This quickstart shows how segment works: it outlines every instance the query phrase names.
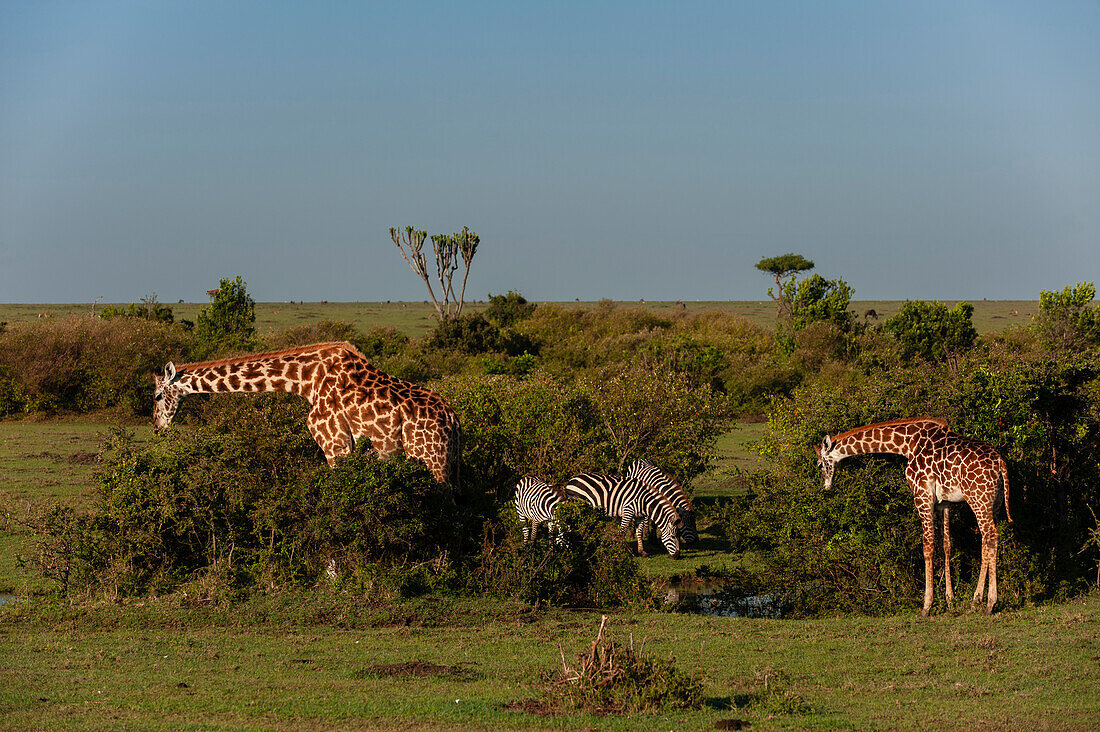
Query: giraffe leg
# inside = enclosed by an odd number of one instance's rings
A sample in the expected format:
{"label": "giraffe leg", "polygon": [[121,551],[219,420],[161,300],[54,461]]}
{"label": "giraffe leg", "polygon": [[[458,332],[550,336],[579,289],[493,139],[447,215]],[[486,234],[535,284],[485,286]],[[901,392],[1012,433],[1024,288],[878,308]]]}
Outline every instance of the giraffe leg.
{"label": "giraffe leg", "polygon": [[980,531],[982,539],[981,553],[982,557],[981,567],[977,585],[973,599],[973,605],[977,606],[981,601],[985,593],[985,587],[988,576],[989,591],[986,608],[986,613],[990,615],[997,600],[996,567],[996,561],[998,546],[998,538],[995,524],[989,519],[980,520]]}
{"label": "giraffe leg", "polygon": [[925,566],[925,594],[921,613],[925,618],[929,615],[934,596],[933,585],[933,561],[935,538],[935,525],[930,497],[917,505],[918,511],[922,526],[923,551]]}
{"label": "giraffe leg", "polygon": [[949,524],[949,516],[950,510],[948,506],[944,505],[942,511],[942,525],[945,573],[945,597],[947,605],[950,608],[953,604],[953,588],[951,576],[951,542]]}

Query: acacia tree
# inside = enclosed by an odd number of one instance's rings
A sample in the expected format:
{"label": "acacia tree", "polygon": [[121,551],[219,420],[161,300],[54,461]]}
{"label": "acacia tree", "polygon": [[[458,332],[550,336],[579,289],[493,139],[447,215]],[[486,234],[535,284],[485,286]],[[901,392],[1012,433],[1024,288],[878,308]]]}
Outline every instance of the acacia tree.
{"label": "acacia tree", "polygon": [[814,268],[814,262],[792,252],[781,256],[762,259],[755,265],[757,269],[772,274],[775,279],[776,287],[768,289],[768,294],[777,303],[777,316],[782,319],[789,319],[791,315],[791,303],[787,296],[787,288],[791,281],[799,272],[808,271]]}
{"label": "acacia tree", "polygon": [[[394,243],[400,250],[404,259],[425,284],[440,321],[460,315],[464,301],[464,294],[470,267],[480,241],[479,236],[464,226],[462,233],[435,235],[431,237],[436,266],[436,275],[440,288],[440,298],[436,296],[428,271],[427,258],[422,250],[428,233],[408,225],[403,231],[390,227],[390,234]],[[459,266],[460,258],[465,269],[457,297],[453,288],[453,277]]]}

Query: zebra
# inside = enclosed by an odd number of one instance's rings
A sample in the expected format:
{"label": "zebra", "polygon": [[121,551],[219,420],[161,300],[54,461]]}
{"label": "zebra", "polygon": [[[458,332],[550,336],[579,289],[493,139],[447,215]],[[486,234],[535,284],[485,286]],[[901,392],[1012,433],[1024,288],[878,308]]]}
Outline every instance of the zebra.
{"label": "zebra", "polygon": [[639,459],[632,463],[624,475],[640,480],[665,497],[673,504],[682,523],[680,538],[683,543],[688,545],[697,543],[699,538],[693,506],[690,497],[678,482],[653,463],[645,459]]}
{"label": "zebra", "polygon": [[566,548],[568,544],[560,525],[553,514],[557,506],[565,497],[564,492],[534,476],[524,476],[517,484],[515,490],[514,505],[522,527],[524,545],[536,539],[539,526],[546,522],[550,536],[559,547]]}
{"label": "zebra", "polygon": [[[672,503],[644,483],[633,478],[606,475],[595,473],[584,473],[573,477],[562,489],[567,496],[580,498],[595,507],[603,510],[611,517],[621,517],[621,529],[629,535],[638,520],[650,519],[660,528],[662,543],[672,558],[679,558],[679,539],[677,533],[680,522]],[[642,543],[643,531],[636,531],[639,555],[647,556]]]}

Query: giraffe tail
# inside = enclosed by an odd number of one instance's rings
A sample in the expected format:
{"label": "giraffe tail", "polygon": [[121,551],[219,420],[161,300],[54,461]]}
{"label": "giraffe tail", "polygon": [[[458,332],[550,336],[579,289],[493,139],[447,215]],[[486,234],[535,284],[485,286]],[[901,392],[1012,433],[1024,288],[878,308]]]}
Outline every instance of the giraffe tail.
{"label": "giraffe tail", "polygon": [[1000,464],[1000,469],[1003,486],[1004,503],[1006,515],[1010,523],[1013,522],[1009,508],[1009,482],[1007,464],[1001,457]]}

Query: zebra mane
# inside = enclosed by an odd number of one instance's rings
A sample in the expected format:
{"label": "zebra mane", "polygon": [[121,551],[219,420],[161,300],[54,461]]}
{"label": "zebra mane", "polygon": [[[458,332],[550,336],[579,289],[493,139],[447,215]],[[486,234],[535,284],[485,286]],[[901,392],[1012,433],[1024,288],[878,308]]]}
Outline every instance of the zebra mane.
{"label": "zebra mane", "polygon": [[[654,463],[644,458],[640,458],[634,463],[641,463],[650,469],[658,471],[671,483],[671,491],[678,494],[683,497],[684,501],[687,505],[688,510],[695,511],[691,497],[676,479],[672,475],[665,471]],[[651,487],[655,487],[647,481],[643,481]]]}
{"label": "zebra mane", "polygon": [[664,512],[670,515],[675,521],[675,525],[678,527],[682,526],[682,521],[679,516],[679,514],[674,505],[665,495],[651,486],[648,482],[635,478],[631,478],[628,480],[634,480],[644,487],[650,495],[656,498]]}

